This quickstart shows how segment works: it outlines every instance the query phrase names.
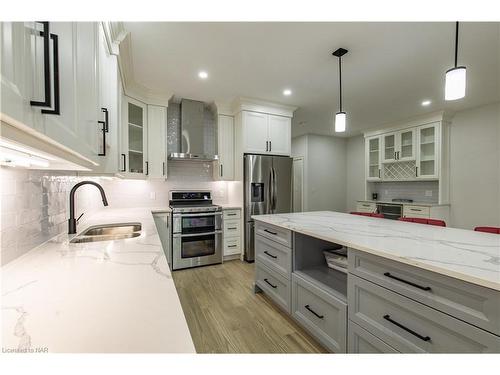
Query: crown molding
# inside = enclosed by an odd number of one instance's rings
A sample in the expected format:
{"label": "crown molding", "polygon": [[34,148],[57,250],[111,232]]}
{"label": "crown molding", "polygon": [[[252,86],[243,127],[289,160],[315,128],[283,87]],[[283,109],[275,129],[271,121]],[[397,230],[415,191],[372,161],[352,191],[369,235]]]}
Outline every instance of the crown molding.
{"label": "crown molding", "polygon": [[233,116],[242,111],[249,111],[265,113],[288,117],[293,117],[293,113],[298,107],[294,106],[286,105],[279,103],[274,102],[266,101],[260,99],[243,97],[239,97],[233,101],[232,108]]}

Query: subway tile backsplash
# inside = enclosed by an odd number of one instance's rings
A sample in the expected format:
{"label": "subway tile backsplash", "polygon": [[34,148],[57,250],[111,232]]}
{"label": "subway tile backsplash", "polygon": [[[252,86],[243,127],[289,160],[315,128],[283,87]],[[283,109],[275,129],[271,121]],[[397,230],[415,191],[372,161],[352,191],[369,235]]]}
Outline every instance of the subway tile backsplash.
{"label": "subway tile backsplash", "polygon": [[371,193],[378,193],[378,200],[385,201],[390,201],[393,199],[397,199],[401,198],[406,199],[411,199],[416,202],[427,203],[438,203],[439,185],[438,181],[412,181],[406,182],[400,181],[402,182],[383,182],[371,183],[370,185],[368,198],[371,198]]}
{"label": "subway tile backsplash", "polygon": [[[69,214],[69,193],[73,185],[84,180],[94,180],[102,185],[107,196],[110,208],[147,207],[167,207],[169,190],[212,190],[214,202],[218,204],[229,204],[229,189],[234,189],[234,182],[213,181],[212,163],[181,161],[169,161],[168,166],[168,180],[125,180],[116,178],[79,176],[74,172],[38,171],[4,167],[0,167],[1,187],[0,193],[1,215],[0,221],[1,265],[5,264],[55,236],[66,231]],[[81,186],[76,193],[76,215],[85,214],[82,220],[92,213],[104,208],[98,190],[93,186]]]}

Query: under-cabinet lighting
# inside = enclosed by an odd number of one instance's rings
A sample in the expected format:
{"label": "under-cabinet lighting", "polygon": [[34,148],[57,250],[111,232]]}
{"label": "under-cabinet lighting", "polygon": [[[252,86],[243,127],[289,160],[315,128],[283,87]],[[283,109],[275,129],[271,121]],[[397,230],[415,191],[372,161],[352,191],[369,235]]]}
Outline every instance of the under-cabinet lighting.
{"label": "under-cabinet lighting", "polygon": [[38,167],[47,168],[50,164],[48,160],[26,153],[18,151],[2,146],[0,149],[0,163],[4,165],[16,167],[23,167],[28,168],[33,166]]}

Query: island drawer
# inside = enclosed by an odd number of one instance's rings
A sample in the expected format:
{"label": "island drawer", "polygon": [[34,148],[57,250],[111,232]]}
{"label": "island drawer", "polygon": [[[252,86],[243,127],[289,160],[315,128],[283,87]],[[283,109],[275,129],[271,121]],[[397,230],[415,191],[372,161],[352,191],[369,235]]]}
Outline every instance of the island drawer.
{"label": "island drawer", "polygon": [[241,231],[240,226],[241,226],[240,221],[241,220],[224,220],[223,225],[223,229],[224,237],[233,237],[240,236]]}
{"label": "island drawer", "polygon": [[255,233],[261,235],[290,248],[292,247],[292,233],[290,230],[262,222],[256,221],[255,224]]}
{"label": "island drawer", "polygon": [[345,353],[347,341],[347,304],[331,295],[317,286],[295,274],[292,274],[292,316],[323,344],[329,349],[336,353]]}
{"label": "island drawer", "polygon": [[255,281],[256,285],[284,310],[288,313],[290,313],[290,281],[286,279],[278,273],[272,270],[260,263],[256,263],[255,274]]}
{"label": "island drawer", "polygon": [[427,305],[500,336],[500,292],[487,288],[472,284],[433,272],[390,260],[352,249],[349,249],[348,266],[349,272]]}
{"label": "island drawer", "polygon": [[290,278],[292,259],[292,251],[291,249],[260,235],[255,235],[255,257],[257,262],[263,263],[270,268],[274,269],[288,279]]}
{"label": "island drawer", "polygon": [[353,275],[349,275],[348,297],[349,311],[349,319],[361,326],[397,350],[404,353],[418,352],[437,353],[469,353],[500,352],[500,337],[494,335],[464,322],[365,280]]}
{"label": "island drawer", "polygon": [[356,211],[358,212],[373,213],[377,211],[377,207],[376,203],[370,202],[368,202],[358,201]]}
{"label": "island drawer", "polygon": [[223,210],[223,219],[225,220],[229,220],[240,219],[241,217],[241,210],[237,209],[226,209],[228,210]]}
{"label": "island drawer", "polygon": [[419,206],[409,205],[404,205],[403,208],[403,216],[406,217],[430,218],[430,207]]}
{"label": "island drawer", "polygon": [[349,320],[348,327],[348,353],[361,354],[370,354],[393,353],[399,353],[399,352],[363,328]]}

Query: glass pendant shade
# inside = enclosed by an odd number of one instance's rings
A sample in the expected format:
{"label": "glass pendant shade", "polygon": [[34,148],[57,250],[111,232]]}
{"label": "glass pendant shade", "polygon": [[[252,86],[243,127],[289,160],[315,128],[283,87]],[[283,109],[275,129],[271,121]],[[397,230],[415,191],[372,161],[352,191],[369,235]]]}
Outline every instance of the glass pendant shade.
{"label": "glass pendant shade", "polygon": [[346,130],[346,113],[344,112],[337,112],[335,118],[335,132],[345,132]]}
{"label": "glass pendant shade", "polygon": [[466,85],[466,68],[462,66],[463,67],[456,67],[451,69],[446,72],[445,85],[445,100],[448,101],[460,99],[465,97]]}

